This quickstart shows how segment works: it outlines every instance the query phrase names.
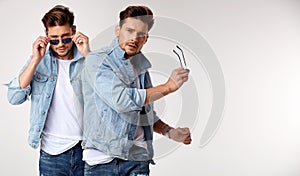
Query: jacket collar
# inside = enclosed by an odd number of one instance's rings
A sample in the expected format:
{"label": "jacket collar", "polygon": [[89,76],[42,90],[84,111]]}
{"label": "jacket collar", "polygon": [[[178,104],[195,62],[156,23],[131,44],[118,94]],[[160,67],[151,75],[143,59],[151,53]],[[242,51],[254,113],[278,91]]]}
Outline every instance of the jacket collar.
{"label": "jacket collar", "polygon": [[[143,73],[147,71],[147,69],[151,68],[152,65],[151,65],[150,61],[146,58],[142,52],[140,52],[131,58],[130,61],[133,66],[136,70],[138,74],[139,74]],[[110,50],[108,54],[112,54],[116,57],[113,57],[114,59],[121,60],[121,62],[127,61],[129,59],[124,58],[125,52],[120,46],[118,42],[118,38],[116,36],[112,42],[110,46]]]}
{"label": "jacket collar", "polygon": [[[84,58],[80,53],[77,48],[75,44],[74,43],[72,47],[73,51],[73,57],[72,61],[77,61],[82,58]],[[54,52],[50,46],[49,48],[46,52],[45,56],[47,56],[51,58],[54,58]]]}

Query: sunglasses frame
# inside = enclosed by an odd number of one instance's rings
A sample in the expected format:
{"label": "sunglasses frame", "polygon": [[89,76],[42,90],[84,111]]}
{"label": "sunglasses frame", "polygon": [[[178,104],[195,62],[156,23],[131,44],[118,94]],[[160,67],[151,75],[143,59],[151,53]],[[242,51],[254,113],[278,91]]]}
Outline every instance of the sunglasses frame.
{"label": "sunglasses frame", "polygon": [[65,44],[71,43],[72,39],[73,38],[63,38],[61,39],[59,39],[49,40],[49,43],[52,45],[58,45],[60,41],[61,40],[62,43]]}
{"label": "sunglasses frame", "polygon": [[[182,60],[179,54],[173,49],[173,51],[177,56],[180,62],[181,67],[185,68],[186,70],[187,68],[186,62],[183,50],[177,45],[176,44],[176,49],[177,47],[180,51],[182,56]],[[182,62],[183,59],[183,64]],[[184,62],[184,67],[183,65]]]}

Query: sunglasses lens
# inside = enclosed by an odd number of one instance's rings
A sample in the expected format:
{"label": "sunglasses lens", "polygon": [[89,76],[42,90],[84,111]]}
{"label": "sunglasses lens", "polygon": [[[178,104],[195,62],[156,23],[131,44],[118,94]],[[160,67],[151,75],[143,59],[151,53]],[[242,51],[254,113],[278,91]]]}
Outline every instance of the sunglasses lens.
{"label": "sunglasses lens", "polygon": [[[72,40],[72,38],[64,38],[63,40],[62,38],[62,43],[67,44],[71,42]],[[59,40],[50,40],[50,44],[52,45],[56,45],[59,44]]]}
{"label": "sunglasses lens", "polygon": [[51,40],[49,41],[51,45],[57,45],[59,42],[59,40]]}
{"label": "sunglasses lens", "polygon": [[71,42],[73,40],[70,38],[66,38],[62,39],[62,42],[65,44],[67,44]]}

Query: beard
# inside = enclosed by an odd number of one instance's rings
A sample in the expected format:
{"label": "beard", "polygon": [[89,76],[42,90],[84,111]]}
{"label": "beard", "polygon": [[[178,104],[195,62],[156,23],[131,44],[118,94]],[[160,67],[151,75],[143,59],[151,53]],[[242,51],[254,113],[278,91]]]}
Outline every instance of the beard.
{"label": "beard", "polygon": [[[71,45],[73,46],[69,49],[68,49],[66,53],[62,54],[55,51],[53,50],[55,49],[52,49],[54,53],[54,56],[57,57],[61,58],[66,57],[70,56],[69,57],[69,58],[72,57],[73,49],[74,45]],[[66,47],[59,47],[62,48],[68,48]],[[59,48],[56,48],[57,51]]]}

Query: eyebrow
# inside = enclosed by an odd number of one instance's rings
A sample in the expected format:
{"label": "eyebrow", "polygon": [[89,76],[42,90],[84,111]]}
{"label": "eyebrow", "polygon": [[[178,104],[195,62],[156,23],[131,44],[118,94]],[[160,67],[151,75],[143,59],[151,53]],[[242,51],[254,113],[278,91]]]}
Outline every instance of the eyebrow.
{"label": "eyebrow", "polygon": [[[66,36],[72,35],[69,33],[64,33],[66,34],[62,34],[61,37],[62,38]],[[49,37],[57,38],[61,36],[55,35],[49,35]]]}
{"label": "eyebrow", "polygon": [[130,27],[125,27],[126,30],[130,30],[134,31],[138,33],[138,35],[148,35],[148,33],[146,32],[139,32],[134,29]]}
{"label": "eyebrow", "polygon": [[136,30],[130,27],[125,27],[126,30],[134,30],[134,31]]}

